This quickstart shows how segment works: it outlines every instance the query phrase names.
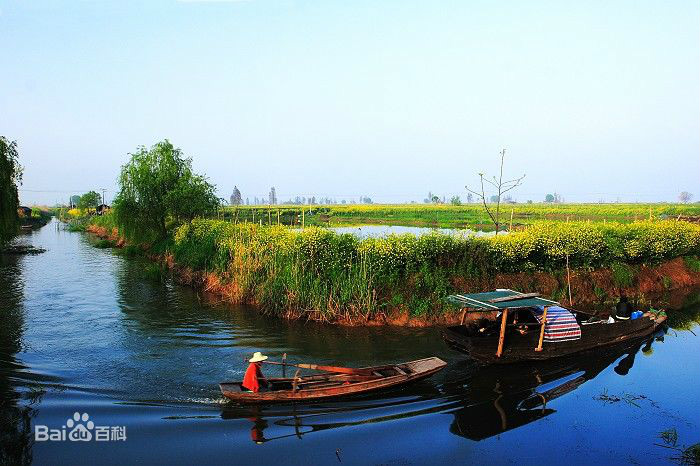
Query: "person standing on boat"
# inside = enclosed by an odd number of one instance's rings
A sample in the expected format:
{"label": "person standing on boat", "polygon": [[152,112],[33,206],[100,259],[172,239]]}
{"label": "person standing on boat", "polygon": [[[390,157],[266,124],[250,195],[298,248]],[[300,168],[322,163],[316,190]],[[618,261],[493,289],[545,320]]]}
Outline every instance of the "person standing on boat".
{"label": "person standing on boat", "polygon": [[632,312],[633,311],[632,306],[628,301],[627,297],[623,294],[616,306],[615,313],[615,319],[620,320],[629,320]]}
{"label": "person standing on boat", "polygon": [[261,388],[268,388],[268,382],[261,371],[262,362],[268,359],[268,356],[264,356],[261,352],[255,352],[252,358],[249,360],[250,364],[247,369],[242,384],[243,387],[255,393],[259,392]]}

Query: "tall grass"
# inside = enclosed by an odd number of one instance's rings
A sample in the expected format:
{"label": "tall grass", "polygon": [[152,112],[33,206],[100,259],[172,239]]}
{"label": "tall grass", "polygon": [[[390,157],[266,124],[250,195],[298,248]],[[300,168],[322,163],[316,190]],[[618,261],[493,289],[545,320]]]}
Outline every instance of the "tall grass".
{"label": "tall grass", "polygon": [[527,270],[557,271],[568,261],[574,267],[596,268],[641,263],[651,263],[680,256],[697,255],[700,251],[700,226],[676,221],[638,222],[630,224],[542,223],[520,231],[497,237],[460,237],[436,233],[420,236],[398,235],[360,240],[349,234],[341,234],[315,227],[299,230],[276,226],[263,226],[212,220],[195,220],[176,229],[170,248],[178,263],[196,269],[215,273],[231,283],[232,298],[237,301],[255,303],[272,313],[297,315],[306,312],[314,312],[317,318],[368,317],[402,304],[415,313],[443,310],[443,297],[453,290],[456,279]]}

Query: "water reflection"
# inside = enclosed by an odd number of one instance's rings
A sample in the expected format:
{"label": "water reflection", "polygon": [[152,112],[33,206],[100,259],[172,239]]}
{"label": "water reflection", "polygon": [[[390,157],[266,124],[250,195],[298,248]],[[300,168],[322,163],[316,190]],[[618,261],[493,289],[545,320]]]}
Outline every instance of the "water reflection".
{"label": "water reflection", "polygon": [[[485,368],[475,373],[465,386],[465,405],[453,413],[455,418],[450,428],[451,433],[474,440],[482,440],[539,420],[556,412],[548,403],[575,390],[585,383],[594,379],[608,367],[618,361],[613,370],[620,376],[626,376],[633,367],[635,358],[642,347],[649,351],[655,336],[644,340],[571,358],[515,367],[506,370],[494,366]],[[657,335],[663,335],[664,330],[660,329]],[[449,391],[457,389],[453,386]]]}
{"label": "water reflection", "polygon": [[0,301],[2,308],[0,331],[0,464],[27,465],[32,463],[32,443],[31,420],[33,413],[32,404],[22,406],[21,393],[16,389],[16,381],[25,368],[14,356],[21,350],[23,333],[25,324],[23,307],[24,287],[21,266],[22,256],[0,254]]}
{"label": "water reflection", "polygon": [[[390,225],[363,225],[359,226],[331,227],[330,229],[338,233],[349,233],[361,239],[373,237],[382,237],[394,234],[412,234],[418,236],[435,233],[451,235],[463,237],[474,236],[493,236],[495,231],[474,230],[466,228],[456,228],[452,229],[444,228],[418,227]],[[502,233],[507,235],[507,231]]]}

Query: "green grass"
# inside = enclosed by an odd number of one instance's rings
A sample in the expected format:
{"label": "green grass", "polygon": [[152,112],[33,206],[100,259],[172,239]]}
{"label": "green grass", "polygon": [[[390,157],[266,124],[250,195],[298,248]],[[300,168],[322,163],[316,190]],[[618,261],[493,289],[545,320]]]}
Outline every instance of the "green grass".
{"label": "green grass", "polygon": [[94,246],[98,248],[110,248],[114,245],[109,240],[103,239],[97,239],[91,244]]}
{"label": "green grass", "polygon": [[66,226],[69,231],[74,232],[82,232],[86,231],[87,226],[89,225],[90,219],[86,217],[82,217],[78,218],[74,218],[66,221]]}
{"label": "green grass", "polygon": [[691,271],[696,272],[700,272],[700,258],[697,256],[685,256],[684,259],[686,265]]}
{"label": "green grass", "polygon": [[613,281],[615,284],[621,287],[627,287],[632,286],[635,276],[634,269],[627,264],[617,262],[612,264],[611,264],[610,268],[612,273]]}
{"label": "green grass", "polygon": [[312,310],[329,319],[337,317],[369,317],[403,302],[415,316],[445,311],[444,297],[454,290],[452,284],[455,278],[470,278],[512,272],[541,270],[558,273],[565,265],[567,256],[572,267],[594,268],[611,267],[616,285],[629,286],[634,282],[634,264],[649,263],[700,252],[700,226],[676,221],[603,224],[549,222],[497,237],[459,237],[434,233],[422,236],[398,235],[360,240],[353,236],[314,227],[301,230],[208,220],[197,220],[176,229],[171,247],[177,262],[195,269],[213,272],[236,284],[236,300],[258,304],[268,311],[280,314]]}
{"label": "green grass", "polygon": [[[197,219],[190,223],[172,227],[170,236],[156,243],[127,245],[118,252],[127,255],[143,255],[144,247],[153,254],[173,254],[177,263],[195,270],[215,273],[230,285],[234,301],[257,304],[272,314],[292,316],[312,315],[330,320],[343,317],[350,319],[371,317],[399,308],[419,317],[448,311],[443,297],[455,291],[454,282],[477,282],[473,279],[525,271],[546,271],[559,276],[568,260],[571,267],[585,269],[610,268],[615,285],[626,288],[634,283],[636,264],[651,264],[681,256],[691,268],[700,266],[700,225],[670,220],[624,223],[540,221],[504,235],[484,237],[446,235],[435,232],[420,237],[411,234],[361,239],[349,234],[339,234],[325,228],[311,227],[303,229],[219,220]],[[88,221],[109,231],[117,227],[114,217],[110,214],[92,218]],[[560,286],[555,291],[555,298],[566,296],[566,289]],[[598,288],[595,292],[600,299],[606,299],[605,290]]]}
{"label": "green grass", "polygon": [[[469,204],[458,206],[442,204],[430,204],[340,205],[282,205],[232,206],[222,209],[220,216],[223,220],[273,225],[278,223],[288,225],[323,225],[378,224],[451,228],[494,228],[482,205],[478,204]],[[536,204],[505,204],[501,206],[501,224],[505,227],[509,226],[512,211],[514,225],[529,225],[544,221],[634,222],[639,220],[675,218],[679,215],[686,216],[700,216],[700,204]]]}

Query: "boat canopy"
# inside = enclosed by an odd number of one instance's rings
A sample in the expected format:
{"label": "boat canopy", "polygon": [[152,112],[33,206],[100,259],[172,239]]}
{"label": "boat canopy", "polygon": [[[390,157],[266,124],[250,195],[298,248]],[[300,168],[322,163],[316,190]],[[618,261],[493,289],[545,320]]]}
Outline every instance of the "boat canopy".
{"label": "boat canopy", "polygon": [[508,289],[498,289],[494,291],[478,293],[464,294],[455,294],[447,297],[448,301],[462,308],[477,311],[510,309],[527,308],[542,306],[552,306],[560,303],[539,297],[539,293],[523,293]]}

